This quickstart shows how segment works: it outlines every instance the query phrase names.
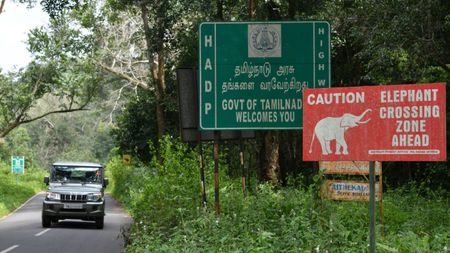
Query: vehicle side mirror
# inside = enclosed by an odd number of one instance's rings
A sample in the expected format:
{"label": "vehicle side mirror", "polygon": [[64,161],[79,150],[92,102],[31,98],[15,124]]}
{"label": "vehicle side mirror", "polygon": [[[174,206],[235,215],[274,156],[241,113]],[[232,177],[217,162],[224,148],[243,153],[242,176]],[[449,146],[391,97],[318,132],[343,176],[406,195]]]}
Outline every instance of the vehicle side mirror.
{"label": "vehicle side mirror", "polygon": [[104,178],[103,183],[103,187],[106,188],[108,186],[109,182],[108,178]]}
{"label": "vehicle side mirror", "polygon": [[49,178],[50,177],[46,176],[44,178],[44,183],[47,185],[49,185]]}

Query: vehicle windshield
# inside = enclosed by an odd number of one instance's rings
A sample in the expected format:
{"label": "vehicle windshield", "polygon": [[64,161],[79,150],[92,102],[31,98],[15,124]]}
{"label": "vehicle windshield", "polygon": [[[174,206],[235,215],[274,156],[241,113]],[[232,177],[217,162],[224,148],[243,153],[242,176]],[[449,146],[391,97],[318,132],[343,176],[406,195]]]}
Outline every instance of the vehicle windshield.
{"label": "vehicle windshield", "polygon": [[62,166],[54,166],[52,170],[52,182],[69,183],[101,183],[102,177],[102,172],[101,168],[97,167]]}

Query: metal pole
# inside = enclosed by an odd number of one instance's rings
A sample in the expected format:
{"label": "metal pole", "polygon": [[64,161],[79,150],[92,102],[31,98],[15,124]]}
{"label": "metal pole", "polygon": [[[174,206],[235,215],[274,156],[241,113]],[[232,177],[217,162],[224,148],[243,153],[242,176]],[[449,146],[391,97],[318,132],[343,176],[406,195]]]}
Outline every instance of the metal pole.
{"label": "metal pole", "polygon": [[202,205],[205,210],[207,206],[206,190],[205,177],[204,166],[203,149],[202,144],[200,131],[197,135],[197,139],[199,148],[199,156],[200,174],[201,183],[202,197]]}
{"label": "metal pole", "polygon": [[214,161],[214,181],[215,201],[215,206],[214,204],[215,209],[215,213],[216,215],[220,215],[220,210],[219,191],[219,136],[220,132],[218,131],[214,131],[214,145],[213,149]]}
{"label": "metal pole", "polygon": [[384,230],[383,213],[384,213],[383,206],[383,180],[382,173],[383,175],[382,168],[382,163],[380,162],[376,162],[379,163],[380,170],[379,181],[379,189],[380,195],[379,199],[380,205],[380,222],[382,226],[381,235],[383,238],[384,236]]}
{"label": "metal pole", "polygon": [[249,154],[248,163],[246,175],[247,175],[247,185],[250,190],[251,188],[251,186],[250,181],[251,177],[250,173],[251,163],[252,158],[251,151]]}
{"label": "metal pole", "polygon": [[239,141],[240,147],[240,163],[242,171],[242,190],[245,197],[246,195],[246,177],[245,173],[244,156],[244,151],[242,137],[242,131],[240,131]]}
{"label": "metal pole", "polygon": [[369,202],[370,202],[369,206],[370,218],[370,247],[369,251],[370,253],[374,253],[376,252],[376,248],[375,227],[375,177],[375,162],[370,160],[369,164],[370,190]]}

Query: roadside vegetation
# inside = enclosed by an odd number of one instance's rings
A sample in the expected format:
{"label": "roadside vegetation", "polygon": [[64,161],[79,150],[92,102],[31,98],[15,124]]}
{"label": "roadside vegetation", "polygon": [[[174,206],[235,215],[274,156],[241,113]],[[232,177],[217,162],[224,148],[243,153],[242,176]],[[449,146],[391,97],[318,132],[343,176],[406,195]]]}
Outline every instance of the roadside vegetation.
{"label": "roadside vegetation", "polygon": [[[15,208],[44,187],[42,179],[48,165],[58,160],[73,160],[105,163],[111,184],[108,190],[123,203],[135,220],[127,240],[126,252],[368,252],[369,221],[368,203],[322,200],[319,196],[320,177],[316,163],[302,161],[302,131],[272,130],[256,131],[255,138],[244,141],[245,165],[249,170],[248,194],[244,196],[241,189],[239,149],[240,145],[237,140],[220,141],[220,217],[214,214],[213,165],[211,143],[204,142],[207,195],[207,209],[202,207],[197,146],[181,144],[177,68],[198,69],[198,26],[205,21],[296,21],[327,20],[331,28],[331,87],[347,87],[445,82],[447,89],[446,108],[450,108],[450,1],[390,0],[369,1],[341,0],[300,1],[296,0],[238,0],[228,1],[178,0],[146,1],[112,0],[99,1],[53,0],[31,1],[17,1],[43,9],[50,15],[50,25],[30,30],[26,44],[34,60],[24,68],[7,72],[0,70],[0,138],[5,138],[5,144],[0,144],[0,217]],[[447,162],[383,162],[384,226],[377,222],[377,252],[449,252],[450,248],[450,173],[448,162],[450,158],[450,110],[447,109]],[[27,173],[17,178],[10,173],[9,160],[12,155],[26,156]],[[122,164],[122,155],[131,156],[131,165]]]}
{"label": "roadside vegetation", "polygon": [[[20,206],[28,199],[39,192],[45,190],[45,185],[43,181],[44,176],[47,175],[47,171],[37,164],[35,160],[35,153],[33,150],[30,136],[26,128],[17,128],[6,138],[6,142],[0,145],[0,218],[8,214]],[[11,156],[25,156],[25,174],[13,174],[11,171]]]}
{"label": "roadside vegetation", "polygon": [[[13,130],[5,139],[5,143],[0,144],[0,218],[14,210],[35,194],[46,189],[46,185],[43,182],[44,176],[48,175],[48,167],[51,163],[60,160],[101,162],[102,159],[106,160],[110,147],[108,133],[102,125],[96,128],[86,126],[92,118],[96,118],[96,112],[90,113],[53,116],[44,121],[39,121],[28,125],[27,128],[21,127]],[[17,175],[11,173],[11,156],[25,156],[25,173]],[[50,132],[45,130],[50,123],[53,127]],[[82,126],[86,128],[84,132],[80,130]],[[90,145],[93,139],[96,144]],[[91,148],[79,148],[89,146]]]}
{"label": "roadside vegetation", "polygon": [[11,162],[0,161],[0,218],[10,213],[24,203],[25,201],[39,192],[45,190],[45,184],[43,183],[43,179],[47,172],[39,168],[31,167],[26,167],[24,175],[11,173]]}
{"label": "roadside vegetation", "polygon": [[[276,188],[267,183],[254,185],[246,198],[242,193],[240,179],[229,176],[225,162],[221,161],[220,190],[221,214],[216,217],[213,206],[214,200],[212,162],[207,165],[207,186],[208,206],[206,210],[201,207],[201,200],[196,152],[190,148],[174,139],[167,138],[161,143],[162,157],[166,166],[160,166],[156,155],[148,165],[136,164],[125,167],[119,157],[113,158],[107,166],[112,183],[112,194],[123,202],[136,221],[130,233],[129,242],[125,252],[364,252],[368,251],[369,220],[368,203],[364,202],[333,201],[321,200],[319,196],[320,176],[315,177],[312,185],[304,186],[302,177],[290,178],[287,187]],[[424,186],[412,183],[393,190],[388,189],[384,196],[384,227],[377,220],[377,236],[378,252],[449,252],[450,223],[448,209],[450,204],[448,192],[444,190],[431,190]]]}

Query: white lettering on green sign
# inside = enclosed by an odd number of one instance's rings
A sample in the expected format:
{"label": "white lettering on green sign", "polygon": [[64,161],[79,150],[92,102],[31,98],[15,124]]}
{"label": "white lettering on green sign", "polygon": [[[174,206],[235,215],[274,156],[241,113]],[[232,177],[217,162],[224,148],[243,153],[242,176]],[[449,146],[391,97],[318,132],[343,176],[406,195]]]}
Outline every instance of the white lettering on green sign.
{"label": "white lettering on green sign", "polygon": [[330,27],[328,23],[323,21],[307,22],[210,22],[202,23],[199,28],[199,117],[201,129],[301,129],[303,124],[303,92],[306,88],[323,87],[329,87],[331,74],[330,59]]}

